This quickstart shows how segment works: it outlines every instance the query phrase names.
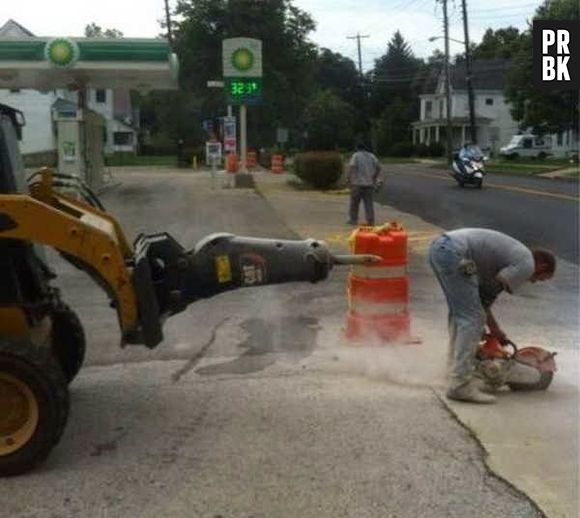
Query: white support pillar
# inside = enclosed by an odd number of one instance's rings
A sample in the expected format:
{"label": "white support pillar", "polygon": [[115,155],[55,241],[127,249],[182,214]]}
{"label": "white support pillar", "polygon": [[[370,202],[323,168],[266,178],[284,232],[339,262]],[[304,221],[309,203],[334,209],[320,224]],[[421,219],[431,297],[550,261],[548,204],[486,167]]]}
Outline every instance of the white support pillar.
{"label": "white support pillar", "polygon": [[439,143],[440,139],[440,126],[438,125],[436,126],[435,127],[435,142]]}
{"label": "white support pillar", "polygon": [[462,138],[461,145],[463,146],[465,144],[466,138],[466,129],[465,125],[462,125]]}
{"label": "white support pillar", "polygon": [[247,173],[247,107],[243,103],[240,107],[240,160],[241,158],[240,167],[240,173]]}

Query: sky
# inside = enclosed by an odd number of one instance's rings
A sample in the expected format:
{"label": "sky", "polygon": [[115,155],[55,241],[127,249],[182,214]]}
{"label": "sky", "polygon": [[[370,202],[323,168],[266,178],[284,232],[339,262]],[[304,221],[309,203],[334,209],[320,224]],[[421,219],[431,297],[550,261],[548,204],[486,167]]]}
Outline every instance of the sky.
{"label": "sky", "polygon": [[[358,34],[370,36],[361,40],[363,69],[367,70],[373,67],[374,61],[384,53],[388,42],[396,30],[400,30],[418,57],[427,57],[436,49],[443,50],[443,43],[441,39],[429,43],[429,37],[442,35],[442,5],[434,0],[294,0],[294,4],[312,15],[317,24],[317,30],[310,36],[314,42],[357,61],[356,40],[346,38]],[[12,18],[38,36],[82,36],[86,25],[93,22],[102,27],[119,29],[127,37],[157,37],[161,31],[159,23],[164,16],[164,0],[2,0],[0,4],[0,25]],[[524,30],[541,0],[468,0],[470,38],[475,42],[479,41],[488,26],[494,29],[511,25]],[[449,0],[450,28],[450,37],[463,41],[463,31],[460,0]],[[461,53],[462,45],[451,41],[451,53]],[[176,4],[176,0],[169,0],[170,8]]]}

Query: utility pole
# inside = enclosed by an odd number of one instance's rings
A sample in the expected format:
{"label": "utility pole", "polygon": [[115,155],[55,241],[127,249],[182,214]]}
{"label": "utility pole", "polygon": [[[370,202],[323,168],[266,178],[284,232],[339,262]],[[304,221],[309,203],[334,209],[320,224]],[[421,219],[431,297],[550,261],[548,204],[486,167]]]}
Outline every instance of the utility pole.
{"label": "utility pole", "polygon": [[466,0],[462,0],[463,21],[464,29],[465,56],[466,64],[466,78],[468,94],[470,127],[470,138],[473,143],[477,145],[477,132],[475,114],[475,102],[472,79],[472,64],[468,24],[468,18]]}
{"label": "utility pole", "polygon": [[[366,121],[370,120],[369,119],[368,112],[368,106],[367,91],[364,79],[362,65],[361,39],[370,37],[367,35],[362,35],[358,33],[354,36],[347,37],[347,39],[357,39],[358,60],[358,64],[360,80],[363,96],[362,108],[362,112]],[[364,136],[365,140],[372,140],[372,127],[368,127],[364,131],[365,135]]]}
{"label": "utility pole", "polygon": [[360,35],[360,33],[358,33],[354,36],[347,37],[347,39],[357,39],[358,58],[359,72],[362,78],[363,75],[362,64],[361,39],[363,38],[367,38],[370,36],[368,35]]}
{"label": "utility pole", "polygon": [[167,36],[169,44],[172,50],[173,51],[174,51],[173,42],[173,40],[171,28],[171,21],[168,0],[165,0],[165,10],[167,29]]}
{"label": "utility pole", "polygon": [[446,106],[446,147],[448,164],[451,164],[453,159],[452,157],[453,151],[453,131],[451,109],[451,99],[449,53],[449,25],[447,4],[447,0],[441,0],[443,7],[444,29],[445,51],[445,61],[444,66],[445,84]]}

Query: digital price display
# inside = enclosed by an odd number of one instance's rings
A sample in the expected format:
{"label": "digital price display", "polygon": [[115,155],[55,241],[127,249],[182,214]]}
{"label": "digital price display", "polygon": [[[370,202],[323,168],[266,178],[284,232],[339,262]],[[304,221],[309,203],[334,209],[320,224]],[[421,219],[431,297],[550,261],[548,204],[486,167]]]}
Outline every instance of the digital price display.
{"label": "digital price display", "polygon": [[230,78],[226,80],[225,89],[230,104],[260,104],[262,100],[262,82],[261,78]]}

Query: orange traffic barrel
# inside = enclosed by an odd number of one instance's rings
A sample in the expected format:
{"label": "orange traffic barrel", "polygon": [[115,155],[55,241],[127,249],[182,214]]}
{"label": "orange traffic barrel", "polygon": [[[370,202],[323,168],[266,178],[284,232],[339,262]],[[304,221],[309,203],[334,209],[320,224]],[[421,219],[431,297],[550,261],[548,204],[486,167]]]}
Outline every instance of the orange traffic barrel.
{"label": "orange traffic barrel", "polygon": [[274,173],[278,174],[282,173],[284,169],[283,166],[283,155],[272,155],[271,164],[271,169],[272,173]]}
{"label": "orange traffic barrel", "polygon": [[226,169],[228,173],[232,173],[233,174],[237,172],[239,167],[239,162],[238,155],[234,153],[229,153],[226,158]]}
{"label": "orange traffic barrel", "polygon": [[377,338],[383,342],[405,341],[410,335],[409,295],[410,287],[407,271],[408,259],[407,245],[408,237],[402,226],[397,223],[391,223],[378,227],[359,227],[351,237],[351,248],[353,253],[379,255],[383,260],[374,264],[353,266],[349,275],[347,288],[349,307],[346,325],[346,334],[349,339],[356,340]]}
{"label": "orange traffic barrel", "polygon": [[255,168],[257,165],[257,153],[254,151],[248,151],[246,155],[246,164],[248,168]]}

